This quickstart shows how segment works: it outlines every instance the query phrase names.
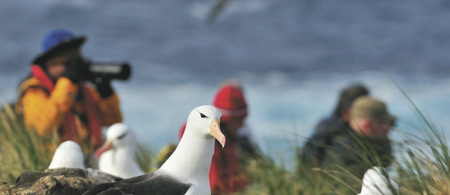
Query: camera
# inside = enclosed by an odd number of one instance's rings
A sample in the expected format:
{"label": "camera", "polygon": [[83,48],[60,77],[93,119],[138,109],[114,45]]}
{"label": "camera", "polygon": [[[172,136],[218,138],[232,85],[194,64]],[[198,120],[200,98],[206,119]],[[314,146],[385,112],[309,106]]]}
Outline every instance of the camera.
{"label": "camera", "polygon": [[121,63],[115,62],[94,62],[89,60],[83,59],[83,65],[88,75],[86,75],[88,79],[94,79],[98,77],[103,78],[111,79],[124,80],[128,80],[131,74],[131,67],[129,63],[125,62]]}

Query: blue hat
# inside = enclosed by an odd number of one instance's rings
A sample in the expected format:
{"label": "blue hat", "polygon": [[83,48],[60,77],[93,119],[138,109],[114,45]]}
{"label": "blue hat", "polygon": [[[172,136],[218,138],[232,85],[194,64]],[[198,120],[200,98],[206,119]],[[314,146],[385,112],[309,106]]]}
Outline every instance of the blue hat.
{"label": "blue hat", "polygon": [[45,63],[47,61],[70,49],[76,49],[80,47],[84,42],[86,38],[84,36],[76,37],[69,31],[62,29],[56,29],[58,30],[53,30],[47,33],[44,37],[42,43],[42,53],[33,60],[33,64],[35,64],[43,66]]}

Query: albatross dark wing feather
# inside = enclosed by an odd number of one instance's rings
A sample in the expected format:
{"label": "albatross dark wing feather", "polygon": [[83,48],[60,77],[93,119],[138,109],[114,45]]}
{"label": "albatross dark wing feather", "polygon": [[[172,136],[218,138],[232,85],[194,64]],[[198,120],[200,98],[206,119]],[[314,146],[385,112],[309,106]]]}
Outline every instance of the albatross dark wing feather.
{"label": "albatross dark wing feather", "polygon": [[165,175],[156,175],[152,174],[144,175],[139,176],[117,182],[100,184],[90,189],[85,195],[89,195],[100,194],[98,195],[107,194],[113,194],[111,195],[120,194],[143,194],[166,195],[179,195],[185,194],[191,185],[183,183],[169,176]]}

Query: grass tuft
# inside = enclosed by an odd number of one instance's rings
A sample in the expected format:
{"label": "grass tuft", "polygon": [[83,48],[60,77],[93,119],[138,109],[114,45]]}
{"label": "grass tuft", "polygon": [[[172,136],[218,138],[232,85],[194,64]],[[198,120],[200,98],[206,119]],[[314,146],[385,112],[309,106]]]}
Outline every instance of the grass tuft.
{"label": "grass tuft", "polygon": [[3,155],[0,155],[0,178],[12,184],[18,176],[25,170],[43,170],[47,168],[51,160],[52,155],[56,148],[59,142],[56,132],[49,138],[42,138],[38,136],[34,130],[25,128],[21,116],[16,114],[11,106],[6,103],[1,111],[0,109],[0,153]]}

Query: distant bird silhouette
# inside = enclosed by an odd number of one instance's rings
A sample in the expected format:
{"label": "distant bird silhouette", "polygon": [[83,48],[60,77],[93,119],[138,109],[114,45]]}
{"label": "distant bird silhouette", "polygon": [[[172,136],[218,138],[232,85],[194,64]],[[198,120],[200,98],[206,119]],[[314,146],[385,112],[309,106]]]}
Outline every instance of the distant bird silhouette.
{"label": "distant bird silhouette", "polygon": [[227,5],[231,0],[218,0],[218,1],[210,11],[207,16],[207,22],[210,23],[214,22],[215,20],[219,15],[224,10]]}

